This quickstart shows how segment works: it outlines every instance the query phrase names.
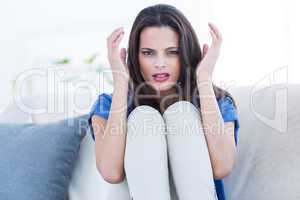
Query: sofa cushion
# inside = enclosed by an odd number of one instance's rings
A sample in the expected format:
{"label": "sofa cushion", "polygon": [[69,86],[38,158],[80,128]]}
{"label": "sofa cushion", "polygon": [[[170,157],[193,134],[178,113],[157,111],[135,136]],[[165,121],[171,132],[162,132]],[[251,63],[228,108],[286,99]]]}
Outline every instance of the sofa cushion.
{"label": "sofa cushion", "polygon": [[87,117],[86,115],[46,124],[26,123],[21,124],[11,123],[0,123],[0,176],[0,199],[13,200],[13,199],[50,200],[64,200],[68,199],[68,188],[72,174],[78,155],[82,138],[86,135],[87,125]]}
{"label": "sofa cushion", "polygon": [[299,104],[300,96],[300,84],[274,84],[272,85],[262,85],[247,86],[235,88],[230,91],[238,104],[238,110],[240,118],[240,126],[239,141],[237,149],[238,151],[236,166],[230,175],[224,179],[225,185],[225,192],[227,199],[258,200],[279,200],[283,199],[296,200],[300,199],[299,185],[300,179],[300,175],[299,171],[300,161],[299,157],[300,151],[300,108]]}

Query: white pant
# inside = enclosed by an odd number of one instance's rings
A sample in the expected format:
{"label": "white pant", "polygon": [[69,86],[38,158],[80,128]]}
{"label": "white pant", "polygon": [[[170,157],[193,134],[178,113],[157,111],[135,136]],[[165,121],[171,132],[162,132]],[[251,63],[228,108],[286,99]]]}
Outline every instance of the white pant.
{"label": "white pant", "polygon": [[131,197],[134,200],[173,200],[177,199],[182,200],[215,200],[217,199],[213,177],[212,169],[207,146],[200,119],[200,114],[197,108],[191,103],[187,101],[178,101],[167,108],[162,117],[159,111],[149,106],[144,105],[136,107],[128,116],[128,123],[124,165],[126,177]]}

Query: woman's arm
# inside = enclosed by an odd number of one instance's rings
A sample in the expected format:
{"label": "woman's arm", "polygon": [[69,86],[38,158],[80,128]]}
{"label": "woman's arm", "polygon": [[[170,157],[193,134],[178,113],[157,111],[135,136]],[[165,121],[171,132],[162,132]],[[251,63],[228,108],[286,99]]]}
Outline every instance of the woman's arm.
{"label": "woman's arm", "polygon": [[235,162],[236,154],[236,148],[234,138],[234,122],[224,122],[213,90],[213,86],[210,80],[199,81],[198,87],[200,102],[201,114],[203,125],[204,132],[208,147],[213,170],[214,178],[217,179],[221,179],[228,175],[231,171],[234,166]]}
{"label": "woman's arm", "polygon": [[209,23],[211,38],[212,36],[212,43],[210,47],[206,44],[204,44],[203,49],[203,57],[199,63],[196,70],[197,78],[197,85],[199,93],[200,104],[202,121],[208,147],[214,175],[214,178],[219,179],[223,178],[229,174],[233,167],[235,162],[236,156],[236,149],[234,137],[234,122],[227,122],[225,123],[220,112],[216,98],[214,93],[212,81],[212,77],[216,62],[219,56],[222,40],[222,36],[220,32],[217,27],[213,23]]}
{"label": "woman's arm", "polygon": [[127,110],[128,84],[129,78],[127,66],[125,62],[126,58],[126,51],[123,47],[119,52],[119,44],[125,34],[123,28],[117,28],[107,39],[108,55],[108,59],[112,69],[114,88],[111,105],[107,121],[95,116],[92,119],[92,124],[95,136],[96,165],[103,178],[108,182],[113,183],[117,183],[122,181],[124,177],[124,159],[126,139],[127,119]]}
{"label": "woman's arm", "polygon": [[127,89],[128,91],[127,83],[118,82],[119,84],[113,88],[115,88],[113,94],[111,106],[108,119],[106,120],[102,118],[95,115],[92,118],[92,124],[94,132],[95,138],[95,143],[96,165],[98,170],[106,181],[110,183],[118,183],[122,181],[124,177],[124,160],[126,135],[127,107]]}

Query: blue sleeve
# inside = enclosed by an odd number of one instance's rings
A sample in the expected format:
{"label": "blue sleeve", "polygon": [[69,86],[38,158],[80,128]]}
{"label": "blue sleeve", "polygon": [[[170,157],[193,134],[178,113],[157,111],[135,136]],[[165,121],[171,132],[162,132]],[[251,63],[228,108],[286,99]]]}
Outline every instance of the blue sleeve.
{"label": "blue sleeve", "polygon": [[219,108],[223,118],[224,122],[233,121],[234,121],[234,135],[235,143],[237,146],[238,136],[238,130],[240,126],[236,108],[234,107],[232,98],[228,96],[221,98],[218,102]]}
{"label": "blue sleeve", "polygon": [[99,95],[97,99],[92,106],[90,111],[89,113],[88,120],[91,132],[91,134],[94,140],[95,140],[94,133],[92,126],[92,122],[91,119],[93,115],[96,115],[101,117],[107,120],[108,118],[111,105],[111,97],[109,94],[103,93]]}

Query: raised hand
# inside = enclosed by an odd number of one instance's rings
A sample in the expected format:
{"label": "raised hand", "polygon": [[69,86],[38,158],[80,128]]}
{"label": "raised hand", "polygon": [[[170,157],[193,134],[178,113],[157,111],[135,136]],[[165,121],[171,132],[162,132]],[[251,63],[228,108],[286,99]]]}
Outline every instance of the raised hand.
{"label": "raised hand", "polygon": [[113,31],[107,39],[107,46],[108,58],[112,71],[114,80],[122,78],[120,79],[127,81],[129,80],[129,76],[128,69],[126,62],[126,50],[127,49],[123,48],[119,51],[119,45],[121,41],[124,36],[124,32],[123,27],[121,27]]}
{"label": "raised hand", "polygon": [[212,42],[209,48],[207,44],[203,44],[203,54],[202,58],[197,67],[196,74],[197,72],[197,79],[211,79],[214,69],[216,63],[219,56],[222,40],[222,36],[220,32],[217,27],[213,24],[212,23],[208,23],[208,24],[210,28],[210,33],[212,38]]}

